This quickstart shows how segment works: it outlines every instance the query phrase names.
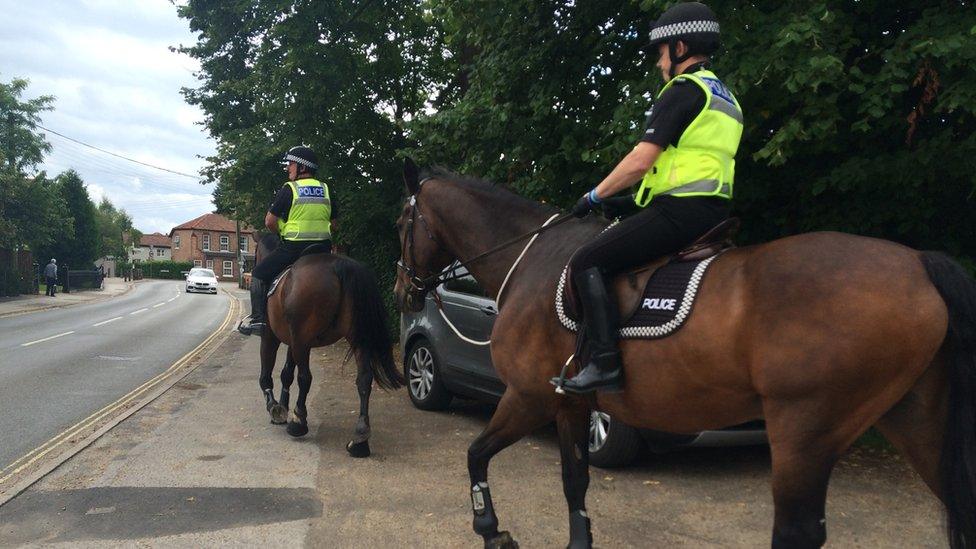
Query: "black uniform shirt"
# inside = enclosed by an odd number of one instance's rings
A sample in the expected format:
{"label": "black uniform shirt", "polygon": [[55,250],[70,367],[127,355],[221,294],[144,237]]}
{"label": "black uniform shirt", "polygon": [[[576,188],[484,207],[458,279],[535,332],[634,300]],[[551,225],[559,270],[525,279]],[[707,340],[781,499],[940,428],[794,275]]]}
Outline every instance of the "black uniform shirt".
{"label": "black uniform shirt", "polygon": [[[705,106],[706,97],[704,91],[695,83],[680,79],[673,84],[657,99],[648,113],[645,125],[645,131],[641,141],[653,143],[665,149],[670,145],[676,146],[682,134]],[[704,62],[688,67],[684,74],[692,73],[704,68]]]}
{"label": "black uniform shirt", "polygon": [[[286,183],[282,187],[277,193],[269,209],[270,212],[283,221],[287,221],[288,215],[292,204],[293,194],[290,185]],[[338,204],[334,195],[333,197],[330,188],[331,215],[331,219],[338,219]]]}

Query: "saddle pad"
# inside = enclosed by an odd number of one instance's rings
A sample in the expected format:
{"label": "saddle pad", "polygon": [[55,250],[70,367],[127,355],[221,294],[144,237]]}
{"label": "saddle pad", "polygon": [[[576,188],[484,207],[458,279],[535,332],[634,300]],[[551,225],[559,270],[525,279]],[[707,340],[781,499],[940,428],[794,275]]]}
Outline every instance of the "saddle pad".
{"label": "saddle pad", "polygon": [[[619,334],[621,339],[657,339],[672,334],[680,328],[690,315],[699,287],[710,264],[718,255],[700,261],[672,262],[664,265],[656,270],[649,279],[642,295],[641,301],[634,314],[620,325]],[[563,272],[557,287],[556,302],[557,315],[562,325],[571,331],[578,332],[580,325],[566,314],[564,301],[565,297],[564,289],[567,282],[567,268]]]}
{"label": "saddle pad", "polygon": [[273,281],[267,293],[269,297],[274,293],[280,282],[290,271],[291,267],[289,266],[280,274]]}

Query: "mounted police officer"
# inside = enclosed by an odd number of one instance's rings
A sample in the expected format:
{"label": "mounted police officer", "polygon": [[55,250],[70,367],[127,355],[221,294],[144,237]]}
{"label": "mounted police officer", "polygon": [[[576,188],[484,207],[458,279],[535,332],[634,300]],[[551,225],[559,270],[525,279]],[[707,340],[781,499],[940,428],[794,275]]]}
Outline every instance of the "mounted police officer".
{"label": "mounted police officer", "polygon": [[[577,202],[572,212],[581,218],[602,203],[605,214],[633,214],[579,249],[571,261],[572,276],[580,297],[590,350],[590,361],[573,379],[565,381],[564,390],[575,393],[620,390],[622,380],[617,335],[618,311],[605,283],[610,276],[683,248],[729,216],[733,188],[734,160],[743,129],[743,116],[738,100],[709,68],[709,57],[719,46],[719,22],[710,7],[695,1],[672,6],[651,28],[651,46],[658,47],[658,66],[666,83],[647,118],[644,137],[607,177]],[[639,180],[640,184],[634,196],[610,198]]]}
{"label": "mounted police officer", "polygon": [[249,325],[239,327],[240,332],[246,335],[261,334],[266,326],[267,294],[268,285],[311,246],[316,245],[316,251],[331,252],[331,231],[336,211],[327,185],[314,177],[318,168],[316,154],[309,148],[302,145],[290,148],[282,160],[289,179],[278,192],[265,218],[265,226],[271,232],[279,235],[281,241],[277,248],[257,264],[253,270],[250,290],[251,312]]}

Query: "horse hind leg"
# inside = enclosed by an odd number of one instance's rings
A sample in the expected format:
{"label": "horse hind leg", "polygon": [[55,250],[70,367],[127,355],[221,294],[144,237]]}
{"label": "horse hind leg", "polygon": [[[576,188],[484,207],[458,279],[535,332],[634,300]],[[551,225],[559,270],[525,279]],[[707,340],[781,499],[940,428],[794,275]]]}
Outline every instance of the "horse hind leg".
{"label": "horse hind leg", "polygon": [[294,343],[290,350],[298,369],[297,377],[299,389],[299,393],[296,404],[291,413],[286,430],[292,437],[301,437],[308,433],[306,400],[311,387],[312,377],[309,364],[310,356],[310,349],[306,346],[300,346]]}
{"label": "horse hind leg", "polygon": [[874,425],[907,460],[933,493],[941,499],[945,498],[940,474],[940,465],[947,414],[948,391],[944,359],[937,357],[908,393]]}
{"label": "horse hind leg", "polygon": [[360,412],[357,422],[354,437],[346,446],[347,451],[352,457],[359,458],[368,457],[371,453],[368,441],[371,434],[369,416],[369,403],[374,377],[372,370],[360,354],[356,352],[357,370],[356,386],[360,401]]}
{"label": "horse hind leg", "polygon": [[492,457],[505,448],[516,442],[533,430],[547,423],[552,419],[552,415],[544,412],[536,402],[534,406],[508,388],[505,392],[488,425],[469,447],[468,454],[468,462],[473,514],[473,530],[484,538],[485,548],[517,548],[518,545],[508,532],[498,530],[498,521],[491,498],[487,476],[488,466]]}
{"label": "horse hind leg", "polygon": [[280,375],[281,384],[280,397],[278,404],[270,409],[273,424],[287,424],[288,414],[290,402],[290,394],[289,389],[294,380],[295,368],[295,362],[291,355],[290,348]]}

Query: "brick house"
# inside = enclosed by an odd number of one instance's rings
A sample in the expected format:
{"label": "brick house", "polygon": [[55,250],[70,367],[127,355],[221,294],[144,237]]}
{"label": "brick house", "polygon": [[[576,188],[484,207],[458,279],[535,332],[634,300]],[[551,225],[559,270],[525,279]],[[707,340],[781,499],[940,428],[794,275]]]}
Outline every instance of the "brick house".
{"label": "brick house", "polygon": [[172,248],[172,260],[182,262],[191,262],[195,265],[212,269],[219,278],[236,279],[240,274],[239,269],[241,260],[245,263],[245,267],[254,263],[254,243],[252,239],[253,229],[244,225],[240,226],[240,239],[238,240],[236,222],[216,213],[208,213],[173,228],[169,234]]}
{"label": "brick house", "polygon": [[169,236],[156,232],[157,233],[145,234],[141,236],[138,246],[134,245],[129,248],[129,257],[132,262],[138,262],[158,260],[167,261],[171,259],[171,240]]}

